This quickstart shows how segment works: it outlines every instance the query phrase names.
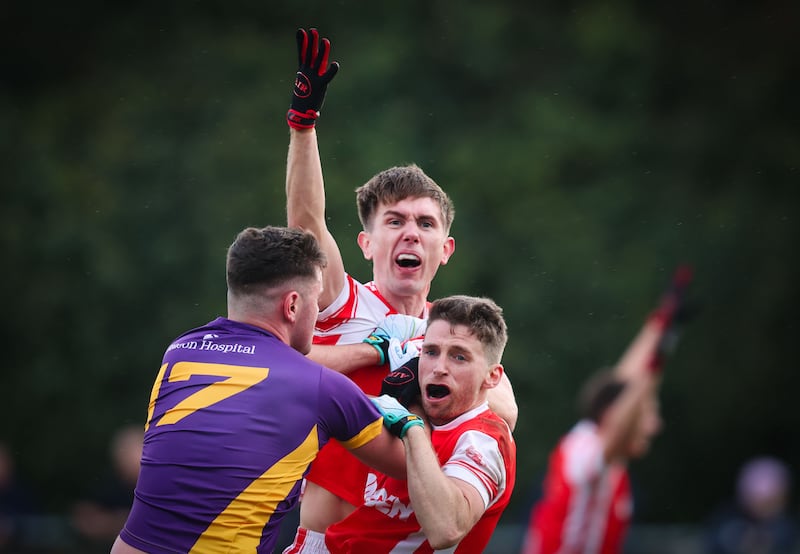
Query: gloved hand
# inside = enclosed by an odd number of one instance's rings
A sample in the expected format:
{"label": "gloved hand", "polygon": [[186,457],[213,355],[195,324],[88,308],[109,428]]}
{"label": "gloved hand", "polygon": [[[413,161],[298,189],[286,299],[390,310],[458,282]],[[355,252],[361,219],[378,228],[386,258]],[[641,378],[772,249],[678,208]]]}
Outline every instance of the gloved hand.
{"label": "gloved hand", "polygon": [[392,434],[401,439],[405,436],[409,428],[416,425],[424,427],[424,422],[420,417],[410,412],[398,402],[398,400],[388,395],[382,395],[371,399],[373,403],[383,415],[384,421],[384,425]]}
{"label": "gloved hand", "polygon": [[665,328],[669,327],[676,319],[679,323],[686,315],[686,290],[692,279],[692,271],[690,267],[684,265],[677,268],[667,289],[662,296],[658,306],[650,316],[656,320]]}
{"label": "gloved hand", "polygon": [[391,370],[383,380],[380,393],[382,395],[386,394],[396,399],[405,407],[420,403],[421,392],[419,382],[418,373],[419,355],[409,359],[398,366],[391,364]]}
{"label": "gloved hand", "polygon": [[287,113],[287,121],[289,126],[296,129],[308,129],[314,127],[320,109],[324,101],[328,84],[338,72],[339,66],[337,62],[328,63],[330,48],[330,41],[326,38],[320,39],[317,29],[304,30],[299,28],[296,34],[298,52],[299,66],[296,76],[290,108]]}
{"label": "gloved hand", "polygon": [[[392,368],[399,367],[409,359],[418,355],[416,344],[420,342],[425,333],[427,321],[416,317],[400,314],[392,314],[385,317],[381,324],[363,341],[375,347],[380,356],[379,365],[390,363]],[[415,348],[409,349],[411,344]]]}
{"label": "gloved hand", "polygon": [[650,316],[660,325],[663,333],[655,351],[652,356],[648,366],[651,372],[660,373],[666,358],[675,350],[679,339],[683,324],[689,320],[693,311],[687,306],[686,291],[692,279],[692,272],[690,266],[679,266],[675,272],[668,288],[663,295],[658,306]]}

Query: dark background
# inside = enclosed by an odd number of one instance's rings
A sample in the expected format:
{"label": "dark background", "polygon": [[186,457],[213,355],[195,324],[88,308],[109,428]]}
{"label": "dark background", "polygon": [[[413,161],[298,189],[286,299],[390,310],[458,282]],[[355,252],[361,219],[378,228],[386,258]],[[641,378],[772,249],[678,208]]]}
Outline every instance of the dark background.
{"label": "dark background", "polygon": [[415,161],[453,196],[457,254],[438,274],[431,297],[457,292],[491,296],[505,308],[511,333],[504,361],[520,402],[518,488],[504,521],[523,521],[550,448],[573,421],[576,388],[594,369],[615,362],[657,299],[676,265],[689,262],[695,269],[694,295],[703,307],[667,366],[661,397],[666,424],[649,457],[633,464],[640,523],[699,523],[732,491],[738,465],[755,454],[779,455],[796,471],[800,462],[797,367],[799,114],[798,4],[790,2],[445,2],[162,2],[112,3],[86,0],[75,3],[14,2],[0,13],[0,140],[3,168],[0,227],[4,265],[1,292],[4,367],[0,375],[0,439],[12,445],[22,477],[36,488],[47,511],[62,512],[108,467],[108,438],[122,424],[144,421],[150,389],[164,348],[179,333],[225,313],[224,253],[244,225],[285,224],[286,111],[296,66],[295,29],[316,25],[331,41],[342,70],[331,85],[318,127],[327,187],[330,224],[352,273],[367,281],[371,272],[354,245],[358,225],[353,190],[380,169]]}

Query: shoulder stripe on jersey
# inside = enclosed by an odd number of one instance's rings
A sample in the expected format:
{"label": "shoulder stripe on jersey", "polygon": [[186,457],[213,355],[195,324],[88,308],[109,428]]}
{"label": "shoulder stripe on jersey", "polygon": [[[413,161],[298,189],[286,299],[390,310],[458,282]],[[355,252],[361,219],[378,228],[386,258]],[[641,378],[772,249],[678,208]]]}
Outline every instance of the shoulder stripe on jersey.
{"label": "shoulder stripe on jersey", "polygon": [[354,317],[357,311],[358,304],[357,283],[350,275],[346,275],[346,285],[348,289],[348,295],[347,300],[343,306],[338,310],[324,319],[316,321],[316,330],[320,332],[328,332],[339,326],[344,322]]}
{"label": "shoulder stripe on jersey", "polygon": [[351,450],[362,446],[376,437],[381,433],[383,422],[383,418],[379,417],[377,420],[367,426],[360,432],[352,438],[346,441],[340,441],[342,445]]}

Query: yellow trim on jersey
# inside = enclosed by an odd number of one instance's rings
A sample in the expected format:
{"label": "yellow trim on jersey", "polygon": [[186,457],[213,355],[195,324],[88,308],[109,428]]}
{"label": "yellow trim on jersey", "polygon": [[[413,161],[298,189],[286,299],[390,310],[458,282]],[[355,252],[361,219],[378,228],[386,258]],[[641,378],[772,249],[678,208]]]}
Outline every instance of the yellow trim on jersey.
{"label": "yellow trim on jersey", "polygon": [[156,401],[165,372],[169,364],[163,364],[160,368],[151,391],[148,407],[147,419],[144,428],[145,432],[149,429],[150,423],[152,419]]}
{"label": "yellow trim on jersey", "polygon": [[231,551],[231,545],[236,545],[236,552],[255,552],[260,542],[263,528],[272,516],[278,504],[283,501],[317,455],[319,448],[317,427],[315,424],[302,444],[286,456],[277,462],[251,484],[220,513],[198,539],[189,554],[204,554],[227,553]]}
{"label": "yellow trim on jersey", "polygon": [[366,427],[359,433],[352,438],[346,441],[342,441],[341,444],[345,447],[352,450],[361,446],[372,440],[380,434],[383,423],[383,418],[381,417],[374,422]]}

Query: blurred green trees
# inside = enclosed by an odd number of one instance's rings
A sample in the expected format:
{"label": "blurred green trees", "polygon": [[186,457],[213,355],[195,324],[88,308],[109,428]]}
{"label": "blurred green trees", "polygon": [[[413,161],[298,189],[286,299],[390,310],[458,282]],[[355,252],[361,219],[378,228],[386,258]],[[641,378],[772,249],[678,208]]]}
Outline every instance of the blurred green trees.
{"label": "blurred green trees", "polygon": [[15,5],[3,17],[3,82],[0,100],[4,165],[0,225],[5,264],[2,293],[6,364],[0,375],[2,438],[13,444],[25,475],[37,484],[52,510],[62,510],[106,464],[106,444],[116,426],[142,420],[162,350],[175,335],[224,313],[224,250],[242,226],[284,223],[284,172],[288,132],[284,120],[296,64],[294,32],[298,26],[316,26],[333,41],[333,57],[341,63],[318,126],[327,185],[329,218],[352,273],[365,280],[371,273],[354,245],[359,228],[352,189],[389,165],[416,162],[450,192],[456,204],[456,254],[435,280],[433,296],[459,292],[492,296],[506,309],[511,337],[504,361],[520,400],[518,488],[509,518],[522,518],[551,446],[573,421],[573,397],[589,372],[619,357],[679,262],[696,267],[695,293],[703,308],[667,367],[662,399],[666,426],[650,457],[634,465],[643,521],[698,522],[730,488],[739,462],[753,454],[772,452],[800,468],[800,444],[792,438],[800,422],[794,409],[798,291],[798,60],[788,53],[795,5],[750,3],[734,11],[717,4],[549,3],[537,5],[509,0],[487,4],[413,1],[389,6],[353,2],[270,5],[226,3]]}

